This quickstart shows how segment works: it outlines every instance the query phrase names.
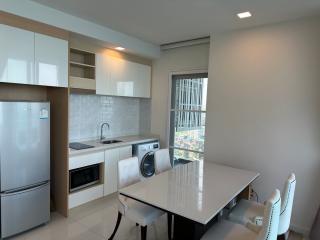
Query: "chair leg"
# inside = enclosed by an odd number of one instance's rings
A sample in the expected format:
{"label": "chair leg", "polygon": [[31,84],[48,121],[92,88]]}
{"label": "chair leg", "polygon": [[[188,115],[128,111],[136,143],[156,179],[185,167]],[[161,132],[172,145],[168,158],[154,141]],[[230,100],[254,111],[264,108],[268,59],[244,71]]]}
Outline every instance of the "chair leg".
{"label": "chair leg", "polygon": [[114,230],[112,234],[108,240],[113,240],[114,237],[117,231],[121,221],[122,215],[119,211],[118,214],[116,225]]}
{"label": "chair leg", "polygon": [[288,240],[289,238],[289,231],[283,234],[278,236],[277,239],[278,240]]}
{"label": "chair leg", "polygon": [[146,240],[147,238],[146,239],[147,235],[147,226],[141,226],[141,240]]}
{"label": "chair leg", "polygon": [[168,213],[167,214],[167,218],[168,224],[167,222],[168,226],[168,239],[171,240],[172,232],[172,214]]}
{"label": "chair leg", "polygon": [[277,240],[288,240],[288,237],[287,239],[286,234],[281,234],[283,235],[278,235]]}
{"label": "chair leg", "polygon": [[288,240],[289,239],[290,231],[289,229],[285,234],[285,239]]}

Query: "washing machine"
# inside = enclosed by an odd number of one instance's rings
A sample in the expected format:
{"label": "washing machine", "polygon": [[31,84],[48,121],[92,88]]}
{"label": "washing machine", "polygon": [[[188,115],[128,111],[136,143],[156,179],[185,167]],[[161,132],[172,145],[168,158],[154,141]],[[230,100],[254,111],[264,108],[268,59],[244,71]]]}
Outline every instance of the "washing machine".
{"label": "washing machine", "polygon": [[139,160],[140,175],[142,180],[151,177],[155,174],[154,156],[154,152],[160,149],[160,145],[159,141],[151,141],[153,142],[148,142],[136,144],[133,145],[133,156],[137,156]]}

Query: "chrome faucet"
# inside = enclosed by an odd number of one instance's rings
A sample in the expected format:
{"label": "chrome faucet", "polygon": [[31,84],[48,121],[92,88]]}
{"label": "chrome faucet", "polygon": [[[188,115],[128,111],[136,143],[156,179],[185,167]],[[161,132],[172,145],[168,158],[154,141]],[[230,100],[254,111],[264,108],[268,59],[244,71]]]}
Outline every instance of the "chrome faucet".
{"label": "chrome faucet", "polygon": [[100,137],[100,141],[102,141],[104,139],[106,138],[103,136],[103,130],[104,126],[107,126],[109,131],[110,129],[110,125],[106,122],[104,122],[101,126]]}

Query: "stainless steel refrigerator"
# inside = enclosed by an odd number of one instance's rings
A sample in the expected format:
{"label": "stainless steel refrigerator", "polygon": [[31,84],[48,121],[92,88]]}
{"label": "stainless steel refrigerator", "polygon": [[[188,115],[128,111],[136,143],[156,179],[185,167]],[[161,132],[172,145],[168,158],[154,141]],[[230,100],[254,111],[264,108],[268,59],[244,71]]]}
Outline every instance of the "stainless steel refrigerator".
{"label": "stainless steel refrigerator", "polygon": [[46,102],[5,102],[0,101],[0,155],[1,219],[1,238],[9,237],[37,226],[49,221],[50,217],[50,104]]}

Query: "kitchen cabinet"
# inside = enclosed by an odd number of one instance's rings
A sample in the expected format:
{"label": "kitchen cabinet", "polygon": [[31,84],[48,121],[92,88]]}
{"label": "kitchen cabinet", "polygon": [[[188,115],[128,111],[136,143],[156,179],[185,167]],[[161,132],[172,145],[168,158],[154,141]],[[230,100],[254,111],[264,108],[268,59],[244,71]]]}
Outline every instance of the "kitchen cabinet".
{"label": "kitchen cabinet", "polygon": [[82,191],[80,191],[73,193],[69,194],[69,199],[68,208],[70,209],[78,206],[83,204],[100,198],[103,197],[103,193],[104,189],[103,188],[103,184],[99,184],[99,185],[94,186],[86,189]]}
{"label": "kitchen cabinet", "polygon": [[120,148],[119,149],[119,160],[121,160],[132,157],[132,146],[131,145],[129,146],[124,147]]}
{"label": "kitchen cabinet", "polygon": [[34,33],[32,32],[9,26],[0,24],[0,78],[0,82],[14,83],[27,84],[35,84],[34,77]]}
{"label": "kitchen cabinet", "polygon": [[107,95],[133,97],[150,98],[151,76],[151,66],[129,61],[122,58],[112,56],[104,54],[97,54],[96,63],[96,94]]}
{"label": "kitchen cabinet", "polygon": [[96,164],[99,164],[104,162],[104,151],[100,151],[102,152],[97,152],[86,154],[81,155],[72,157],[69,158],[69,170],[71,170],[79,168]]}
{"label": "kitchen cabinet", "polygon": [[68,42],[64,40],[56,38],[41,34],[35,33],[35,78],[36,78],[35,82],[39,85],[61,87],[68,87]]}
{"label": "kitchen cabinet", "polygon": [[108,195],[112,193],[117,192],[118,188],[118,161],[124,159],[132,157],[132,146],[125,146],[127,147],[113,148],[115,149],[106,150],[105,153],[105,169],[104,174],[105,172],[104,183],[104,196]]}
{"label": "kitchen cabinet", "polygon": [[1,24],[0,25],[0,82],[25,84],[62,87],[68,87],[68,41],[29,31]]}

